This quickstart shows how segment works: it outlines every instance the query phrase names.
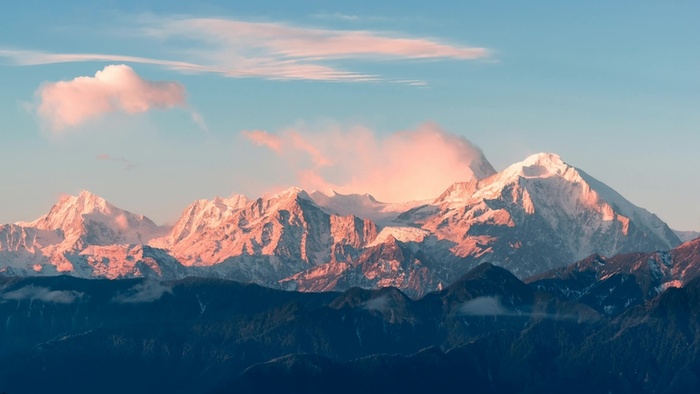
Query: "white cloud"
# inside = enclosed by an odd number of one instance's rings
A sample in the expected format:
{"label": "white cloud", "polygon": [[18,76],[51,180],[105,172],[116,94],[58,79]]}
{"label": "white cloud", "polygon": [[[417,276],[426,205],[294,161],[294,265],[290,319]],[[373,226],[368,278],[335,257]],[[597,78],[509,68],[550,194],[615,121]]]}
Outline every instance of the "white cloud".
{"label": "white cloud", "polygon": [[140,283],[135,285],[123,293],[117,294],[112,300],[113,302],[120,303],[141,303],[152,302],[157,300],[167,293],[172,294],[172,289],[161,282],[154,280],[147,279]]}
{"label": "white cloud", "polygon": [[368,310],[384,311],[391,308],[391,300],[388,295],[383,295],[376,298],[371,299],[362,304],[362,308]]}
{"label": "white cloud", "polygon": [[338,20],[349,21],[355,22],[361,19],[358,15],[350,14],[345,14],[338,12],[334,12],[332,13],[318,13],[311,15],[313,18],[322,19]]}
{"label": "white cloud", "polygon": [[505,316],[516,315],[515,313],[508,310],[502,305],[497,297],[481,296],[465,302],[459,309],[459,313],[464,315],[483,316]]}
{"label": "white cloud", "polygon": [[66,291],[52,290],[48,288],[29,285],[13,291],[2,294],[1,298],[4,300],[36,300],[49,303],[69,304],[72,303],[85,294],[74,291]]}

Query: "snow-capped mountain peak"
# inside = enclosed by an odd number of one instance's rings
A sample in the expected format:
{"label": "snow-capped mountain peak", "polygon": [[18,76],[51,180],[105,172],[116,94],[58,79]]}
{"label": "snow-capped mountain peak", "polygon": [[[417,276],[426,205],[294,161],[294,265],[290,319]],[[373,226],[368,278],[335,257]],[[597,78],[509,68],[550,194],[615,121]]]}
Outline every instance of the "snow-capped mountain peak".
{"label": "snow-capped mountain peak", "polygon": [[187,207],[167,237],[162,239],[154,240],[152,244],[164,247],[169,246],[180,241],[190,235],[206,228],[216,228],[231,217],[237,212],[243,209],[251,203],[249,199],[243,195],[232,195],[231,197],[225,198],[217,196],[212,200],[201,199],[194,202]]}
{"label": "snow-capped mountain peak", "polygon": [[[540,153],[531,156],[486,179],[454,184],[432,203],[403,215],[406,220],[434,233],[436,237],[453,243],[452,252],[458,256],[487,259],[505,267],[522,277],[533,274],[549,265],[560,264],[565,261],[573,262],[596,252],[611,255],[625,252],[672,248],[680,242],[664,222],[647,211],[635,206],[612,189],[565,162],[560,156],[550,153]],[[540,256],[542,261],[526,263],[520,255]]]}
{"label": "snow-capped mountain peak", "polygon": [[522,172],[522,176],[527,177],[545,177],[555,175],[560,175],[571,167],[563,161],[561,157],[554,153],[541,152],[530,156],[521,162],[510,166],[516,168],[520,167]]}
{"label": "snow-capped mountain peak", "polygon": [[559,177],[571,182],[580,182],[580,176],[574,167],[569,165],[563,161],[559,155],[551,153],[539,153],[530,156],[524,160],[511,165],[501,172],[485,180],[484,184],[491,186],[486,189],[494,189],[501,188],[506,184],[516,182],[519,178],[528,179],[543,179],[555,177]]}
{"label": "snow-capped mountain peak", "polygon": [[44,230],[57,231],[64,239],[58,249],[63,250],[81,248],[86,245],[131,244],[144,243],[154,237],[162,235],[167,229],[158,226],[145,216],[132,213],[116,207],[108,202],[103,198],[88,191],[83,191],[76,196],[64,196],[50,209],[49,213],[32,222],[19,222],[20,226]]}
{"label": "snow-capped mountain peak", "polygon": [[99,213],[108,216],[112,214],[114,207],[102,198],[87,191],[82,191],[78,196],[64,196],[50,209],[49,213],[32,222],[19,222],[16,224],[27,227],[33,227],[45,230],[49,230],[64,229],[72,225],[81,220],[82,215]]}
{"label": "snow-capped mountain peak", "polygon": [[280,200],[293,199],[300,198],[308,200],[312,200],[308,193],[302,189],[298,187],[290,187],[286,189],[279,192],[265,195],[261,198],[264,200]]}
{"label": "snow-capped mountain peak", "polygon": [[[246,206],[250,201],[245,195],[235,194],[228,197],[224,197],[216,196],[213,201],[217,206],[221,208],[234,209],[240,209]],[[199,200],[202,201],[208,201],[206,200]]]}
{"label": "snow-capped mountain peak", "polygon": [[502,191],[510,185],[518,185],[521,179],[527,179],[538,180],[558,177],[570,183],[581,183],[582,179],[574,167],[564,162],[559,155],[552,153],[539,153],[530,156],[524,160],[511,165],[501,172],[490,176],[484,179],[476,179],[465,182],[457,182],[452,185],[431,204],[441,206],[461,206],[471,199],[493,199],[500,198]]}

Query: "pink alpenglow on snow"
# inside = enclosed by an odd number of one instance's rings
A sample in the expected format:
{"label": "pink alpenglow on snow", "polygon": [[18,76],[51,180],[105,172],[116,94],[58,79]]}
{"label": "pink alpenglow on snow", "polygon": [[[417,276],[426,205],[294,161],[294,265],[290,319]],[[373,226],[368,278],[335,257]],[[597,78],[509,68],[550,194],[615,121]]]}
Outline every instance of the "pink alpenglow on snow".
{"label": "pink alpenglow on snow", "polygon": [[495,171],[480,149],[464,138],[444,131],[438,125],[427,123],[414,130],[402,131],[385,136],[378,135],[370,129],[360,126],[346,128],[336,127],[320,132],[313,132],[297,129],[286,129],[276,134],[260,131],[247,131],[242,134],[256,145],[263,146],[275,152],[284,165],[293,168],[296,173],[298,185],[307,190],[336,191],[342,193],[369,193],[383,201],[395,202],[427,199],[438,195],[456,180],[480,179],[493,175]]}
{"label": "pink alpenglow on snow", "polygon": [[78,77],[72,80],[47,83],[36,92],[40,102],[37,109],[39,115],[47,121],[52,131],[58,134],[63,133],[68,128],[77,126],[88,120],[99,117],[107,113],[118,112],[129,114],[143,113],[152,109],[168,109],[186,106],[186,94],[185,87],[177,82],[167,81],[149,81],[142,78],[128,65],[110,65],[97,72],[94,77]]}

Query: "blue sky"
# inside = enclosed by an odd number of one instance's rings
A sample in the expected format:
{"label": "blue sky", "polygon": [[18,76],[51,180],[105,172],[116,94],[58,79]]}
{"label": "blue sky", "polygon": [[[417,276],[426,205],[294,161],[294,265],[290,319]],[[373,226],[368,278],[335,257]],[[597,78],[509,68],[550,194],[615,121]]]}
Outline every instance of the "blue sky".
{"label": "blue sky", "polygon": [[[617,190],[634,203],[655,213],[675,228],[700,230],[699,182],[700,158],[700,33],[697,25],[700,3],[692,1],[495,2],[491,1],[397,2],[268,1],[252,2],[172,2],[168,1],[46,2],[27,1],[6,7],[0,18],[0,160],[3,165],[6,189],[0,195],[0,223],[32,219],[44,213],[61,194],[88,189],[126,209],[145,214],[159,222],[174,221],[185,206],[194,199],[241,193],[251,196],[303,182],[299,172],[319,164],[302,155],[286,155],[255,144],[241,132],[257,130],[293,141],[296,135],[311,143],[328,134],[350,139],[369,133],[373,142],[384,147],[398,131],[420,130],[425,124],[471,140],[498,170],[535,152],[551,151]],[[65,113],[66,91],[57,83],[100,72],[131,81],[151,99],[134,103],[131,95],[114,104],[114,92],[102,90],[82,113]],[[354,175],[346,164],[344,177],[362,177],[367,168],[359,167]],[[172,81],[174,90],[147,82]],[[98,109],[101,98],[111,109]],[[128,70],[104,67],[127,64]]]}

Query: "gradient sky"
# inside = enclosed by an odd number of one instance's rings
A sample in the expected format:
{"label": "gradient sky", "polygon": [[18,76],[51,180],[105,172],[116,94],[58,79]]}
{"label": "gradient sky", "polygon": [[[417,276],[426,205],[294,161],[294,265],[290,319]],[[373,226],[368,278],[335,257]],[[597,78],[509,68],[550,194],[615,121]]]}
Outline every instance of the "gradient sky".
{"label": "gradient sky", "polygon": [[[225,2],[119,1],[89,2],[69,1],[55,2],[24,1],[5,6],[0,16],[0,155],[5,186],[0,196],[0,223],[31,220],[46,212],[61,194],[90,190],[123,208],[148,216],[161,223],[174,221],[191,200],[241,192],[251,197],[307,181],[321,168],[338,183],[373,185],[366,177],[370,167],[382,165],[384,159],[353,167],[353,140],[369,144],[372,155],[383,156],[397,149],[421,161],[413,148],[425,144],[423,130],[443,130],[434,155],[451,148],[456,134],[479,146],[497,171],[536,152],[551,151],[620,192],[634,203],[653,212],[678,230],[700,230],[700,30],[698,1],[599,1],[573,2],[416,1],[386,2],[367,1]],[[333,148],[347,161],[340,167],[323,167]],[[250,136],[271,137],[263,147]],[[390,170],[401,173],[401,165],[393,157]]]}

